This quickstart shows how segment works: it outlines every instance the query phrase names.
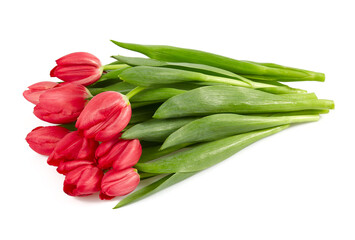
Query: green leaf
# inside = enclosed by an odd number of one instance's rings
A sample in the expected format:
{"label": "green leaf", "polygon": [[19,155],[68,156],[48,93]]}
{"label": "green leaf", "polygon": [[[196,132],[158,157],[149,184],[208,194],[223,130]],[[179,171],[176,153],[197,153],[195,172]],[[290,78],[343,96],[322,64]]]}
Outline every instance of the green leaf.
{"label": "green leaf", "polygon": [[167,137],[161,148],[163,149],[183,144],[189,144],[201,142],[206,142],[228,137],[234,135],[256,130],[269,128],[286,124],[306,122],[317,121],[319,120],[319,115],[307,115],[285,116],[273,116],[268,117],[231,114],[215,114],[213,115],[207,116],[190,122],[180,128]]}
{"label": "green leaf", "polygon": [[169,62],[179,62],[203,64],[219,68],[242,75],[242,74],[247,75],[249,74],[254,75],[271,76],[278,79],[292,79],[295,81],[324,81],[324,74],[320,73],[292,68],[284,68],[259,64],[252,62],[238,60],[207,52],[191,49],[180,48],[171,46],[153,45],[144,45],[112,41],[113,43],[123,48],[139,52],[153,59]]}
{"label": "green leaf", "polygon": [[189,63],[170,62],[160,61],[153,59],[146,58],[130,57],[129,57],[117,55],[112,57],[119,60],[122,62],[132,66],[140,66],[163,67],[167,67],[172,68],[197,72],[212,75],[224,77],[228,77],[241,80],[248,82],[250,82],[249,80],[232,72],[222,69],[211,66],[201,64]]}
{"label": "green leaf", "polygon": [[181,127],[192,121],[197,118],[178,118],[176,119],[152,119],[135,125],[123,133],[122,138],[125,139],[137,139],[156,142],[162,142],[172,133]]}
{"label": "green leaf", "polygon": [[144,90],[133,96],[130,100],[130,102],[140,102],[155,101],[159,101],[163,102],[168,99],[179,94],[186,92],[186,90],[182,90],[173,88],[157,88],[153,89],[148,89]]}
{"label": "green leaf", "polygon": [[217,113],[237,113],[241,114],[283,112],[288,112],[306,110],[315,110],[330,109],[334,108],[334,102],[330,100],[306,99],[308,100],[294,100],[294,97],[290,98],[286,96],[272,94],[252,89],[240,87],[223,85],[217,86],[210,86],[198,88],[175,96],[169,99],[160,106],[153,117],[158,119],[167,118],[172,118],[190,116],[204,116]]}
{"label": "green leaf", "polygon": [[160,67],[140,66],[135,67],[129,68],[123,71],[119,74],[119,78],[126,82],[130,83],[134,85],[145,87],[156,86],[160,86],[163,84],[171,84],[185,82],[192,82],[196,81],[207,82],[212,82],[226,84],[234,85],[238,86],[251,87],[251,85],[242,81],[235,79],[215,76],[211,75],[207,75],[202,73],[184,70]]}
{"label": "green leaf", "polygon": [[137,108],[132,111],[132,115],[129,124],[134,124],[146,121],[152,118],[153,115],[156,110],[159,106],[159,104],[154,104],[149,106],[141,107]]}
{"label": "green leaf", "polygon": [[139,160],[139,163],[142,163],[150,161],[156,159],[160,158],[160,157],[168,155],[182,148],[184,146],[178,146],[170,148],[167,148],[163,150],[160,150],[160,145],[157,146],[143,147],[142,152],[142,154]]}
{"label": "green leaf", "polygon": [[187,172],[196,172],[205,169],[222,161],[251,144],[263,138],[283,130],[289,126],[287,125],[241,134],[207,143],[202,144],[183,151],[176,152],[170,155],[164,156],[156,160],[148,162],[135,164],[135,167],[140,171],[152,173],[164,173]]}

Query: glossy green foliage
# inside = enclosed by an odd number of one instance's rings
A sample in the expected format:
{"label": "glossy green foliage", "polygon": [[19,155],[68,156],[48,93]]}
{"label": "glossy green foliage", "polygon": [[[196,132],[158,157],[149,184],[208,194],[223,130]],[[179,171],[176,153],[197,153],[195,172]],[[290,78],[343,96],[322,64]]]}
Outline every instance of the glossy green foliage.
{"label": "glossy green foliage", "polygon": [[130,100],[130,102],[147,102],[151,101],[159,102],[163,102],[168,99],[179,94],[186,92],[186,90],[177,89],[173,88],[157,88],[155,89],[147,89],[140,92],[136,95],[133,96]]}
{"label": "glossy green foliage", "polygon": [[168,136],[161,148],[164,149],[183,144],[191,144],[201,142],[206,142],[228,137],[234,135],[248,132],[256,130],[269,128],[282,125],[294,123],[309,122],[319,120],[319,115],[305,115],[270,117],[253,116],[233,114],[216,114],[198,119],[191,122],[180,128]]}
{"label": "glossy green foliage", "polygon": [[160,61],[158,60],[146,58],[128,57],[117,55],[116,56],[112,56],[116,59],[118,59],[127,64],[133,66],[141,66],[162,67],[166,67],[171,68],[191,71],[203,73],[205,74],[232,78],[241,80],[249,82],[249,80],[234,73],[226,70],[202,64],[189,63],[171,62]]}
{"label": "glossy green foliage", "polygon": [[288,127],[287,125],[261,130],[245,133],[202,144],[183,151],[176,152],[170,155],[164,156],[154,161],[136,164],[136,168],[140,171],[152,173],[164,173],[187,172],[196,172],[205,169],[222,161],[244,148],[258,140],[278,132]]}
{"label": "glossy green foliage", "polygon": [[135,88],[136,86],[133,85],[125,82],[120,81],[116,81],[112,83],[106,86],[107,85],[102,86],[102,84],[103,82],[99,83],[93,87],[92,86],[88,87],[88,89],[91,93],[94,96],[100,93],[107,91],[114,91],[119,92],[122,94],[126,94]]}
{"label": "glossy green foliage", "polygon": [[153,117],[158,119],[167,118],[173,118],[187,116],[204,116],[217,113],[238,113],[242,114],[257,113],[288,112],[306,110],[315,110],[330,109],[334,108],[334,103],[330,100],[309,99],[305,100],[294,100],[293,97],[289,98],[286,96],[272,94],[252,89],[225,85],[218,86],[210,86],[198,88],[176,96],[169,99],[159,107]]}
{"label": "glossy green foliage", "polygon": [[152,119],[135,125],[123,133],[122,138],[127,139],[138,139],[148,141],[158,142],[162,142],[172,133],[178,129],[197,118],[178,118],[176,119]]}
{"label": "glossy green foliage", "polygon": [[130,120],[129,124],[134,124],[146,121],[152,118],[153,115],[155,111],[158,107],[160,105],[154,104],[151,105],[142,107],[141,107],[134,109],[132,112],[131,120]]}
{"label": "glossy green foliage", "polygon": [[184,70],[160,67],[140,66],[129,68],[123,71],[119,74],[119,78],[126,82],[134,85],[146,87],[153,86],[161,86],[161,84],[171,84],[185,82],[192,82],[196,81],[207,82],[213,82],[225,84],[229,84],[238,86],[251,87],[250,84],[235,79],[227,78],[204,74],[202,73]]}
{"label": "glossy green foliage", "polygon": [[139,52],[153,59],[170,62],[174,62],[197,63],[216,67],[239,74],[249,75],[272,76],[275,80],[302,81],[324,81],[324,74],[310,71],[293,68],[281,67],[281,65],[264,65],[252,62],[237,60],[219,55],[197,50],[174,47],[170,46],[152,45],[141,45],[114,41],[112,42],[119,46],[131,50]]}
{"label": "glossy green foliage", "polygon": [[300,90],[291,88],[285,85],[272,83],[273,84],[265,83],[254,82],[247,80],[238,80],[238,79],[209,75],[198,72],[176,69],[160,67],[142,66],[137,66],[135,67],[129,68],[123,71],[119,74],[119,78],[126,82],[137,86],[148,87],[160,87],[166,85],[187,82],[187,83],[194,82],[201,82],[206,85],[217,84],[221,84],[251,88],[259,89],[270,92],[283,94],[284,93],[292,93],[299,92]]}
{"label": "glossy green foliage", "polygon": [[141,158],[139,159],[139,163],[142,163],[150,161],[161,157],[172,153],[182,148],[180,147],[182,146],[178,146],[161,150],[160,149],[161,146],[159,145],[157,146],[155,146],[143,147],[142,152]]}

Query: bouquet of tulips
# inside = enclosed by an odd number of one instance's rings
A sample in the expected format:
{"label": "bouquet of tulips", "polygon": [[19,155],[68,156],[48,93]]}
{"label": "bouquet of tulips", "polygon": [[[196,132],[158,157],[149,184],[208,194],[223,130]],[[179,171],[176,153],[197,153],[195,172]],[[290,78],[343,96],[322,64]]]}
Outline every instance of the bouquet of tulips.
{"label": "bouquet of tulips", "polygon": [[[71,196],[86,196],[98,192],[100,199],[108,199],[129,194],[114,207],[117,208],[141,199],[187,178],[202,170],[220,162],[256,141],[287,128],[290,124],[315,121],[319,120],[319,115],[327,113],[335,107],[333,101],[320,99],[313,93],[291,87],[280,82],[303,81],[324,81],[325,76],[321,73],[269,63],[261,63],[237,60],[203,51],[166,46],[132,44],[113,41],[118,46],[144,54],[149,58],[126,57],[118,55],[112,56],[116,61],[103,66],[99,59],[91,54],[83,52],[72,53],[58,59],[50,74],[64,82],[41,82],[31,85],[23,94],[28,101],[35,104],[34,115],[42,120],[57,125],[34,128],[27,136],[26,140],[35,152],[48,156],[47,164],[57,167],[57,172],[64,175],[64,192]],[[154,177],[155,181],[135,191],[141,180]]]}

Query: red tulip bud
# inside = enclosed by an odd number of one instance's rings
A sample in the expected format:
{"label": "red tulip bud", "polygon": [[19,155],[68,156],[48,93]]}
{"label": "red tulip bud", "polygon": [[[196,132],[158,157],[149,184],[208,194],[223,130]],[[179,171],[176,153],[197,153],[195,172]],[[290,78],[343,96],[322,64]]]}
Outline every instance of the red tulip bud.
{"label": "red tulip bud", "polygon": [[56,60],[57,66],[52,69],[50,73],[50,77],[56,77],[66,82],[74,82],[86,86],[91,84],[97,81],[101,77],[102,73],[101,63],[99,59],[93,55],[89,53],[83,52],[76,52],[64,56]]}
{"label": "red tulip bud", "polygon": [[93,165],[86,165],[77,168],[69,172],[66,176],[64,182],[64,186],[63,188],[64,192],[71,196],[86,196],[96,192],[100,191],[100,185],[103,175],[102,170],[98,168]]}
{"label": "red tulip bud", "polygon": [[131,108],[129,102],[125,96],[117,92],[109,91],[98,94],[92,98],[81,113],[76,123],[76,127],[88,138],[95,138],[96,141],[101,141],[103,142],[108,141],[118,136],[121,131],[126,127],[130,120],[131,114]]}
{"label": "red tulip bud", "polygon": [[113,169],[107,172],[102,179],[101,186],[100,199],[104,200],[104,199],[108,200],[113,198],[117,196],[121,196],[126,195],[133,191],[136,188],[140,181],[140,177],[136,170],[132,168],[129,168],[124,170],[118,171]]}
{"label": "red tulip bud", "polygon": [[98,162],[98,167],[103,169],[107,169],[112,167],[117,170],[122,170],[134,166],[138,161],[140,157],[142,152],[142,148],[138,139],[129,140],[115,139],[110,141],[102,143],[97,149],[95,154]]}
{"label": "red tulip bud", "polygon": [[36,152],[43,155],[50,155],[53,151],[57,143],[69,133],[70,131],[63,127],[57,126],[48,126],[46,127],[38,127],[34,129],[27,135],[26,140],[31,148]]}
{"label": "red tulip bud", "polygon": [[56,87],[45,91],[39,96],[39,100],[38,104],[34,107],[34,114],[42,120],[52,123],[69,123],[75,121],[81,112],[84,108],[87,101],[87,98],[92,97],[90,93],[84,86],[71,83],[63,83]]}
{"label": "red tulip bud", "polygon": [[38,104],[40,95],[46,91],[46,90],[51,89],[57,86],[58,84],[58,83],[46,81],[42,82],[39,82],[32,85],[28,87],[30,89],[23,92],[23,95],[25,99],[34,104]]}
{"label": "red tulip bud", "polygon": [[94,163],[93,161],[83,160],[73,160],[71,161],[64,161],[60,162],[59,167],[58,165],[57,171],[58,173],[66,175],[67,174],[71,171],[79,167],[85,166],[88,165],[94,165]]}
{"label": "red tulip bud", "polygon": [[98,148],[98,143],[92,139],[87,139],[81,136],[78,132],[79,131],[75,131],[68,134],[62,139],[59,141],[51,154],[46,162],[50,165],[59,166],[60,162],[64,161],[77,160],[83,160],[94,161],[94,157],[97,146]]}

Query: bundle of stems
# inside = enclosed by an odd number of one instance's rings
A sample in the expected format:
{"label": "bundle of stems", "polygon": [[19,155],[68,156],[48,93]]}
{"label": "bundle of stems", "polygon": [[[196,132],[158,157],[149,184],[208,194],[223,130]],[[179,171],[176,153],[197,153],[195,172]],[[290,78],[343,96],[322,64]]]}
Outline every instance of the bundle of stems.
{"label": "bundle of stems", "polygon": [[88,87],[93,95],[106,91],[116,91],[129,96],[133,111],[131,121],[122,134],[122,139],[139,139],[144,147],[142,156],[136,167],[142,180],[154,177],[158,180],[130,194],[114,207],[118,208],[141,199],[187,178],[226,159],[254,142],[283,130],[293,124],[318,121],[321,115],[334,108],[334,102],[330,100],[318,99],[315,94],[288,86],[279,82],[304,81],[324,81],[325,75],[321,73],[269,63],[258,63],[250,61],[242,61],[202,51],[166,46],[132,44],[113,41],[118,46],[144,54],[150,58],[127,57],[118,55],[112,56],[116,61],[106,66],[105,72],[99,81]]}

